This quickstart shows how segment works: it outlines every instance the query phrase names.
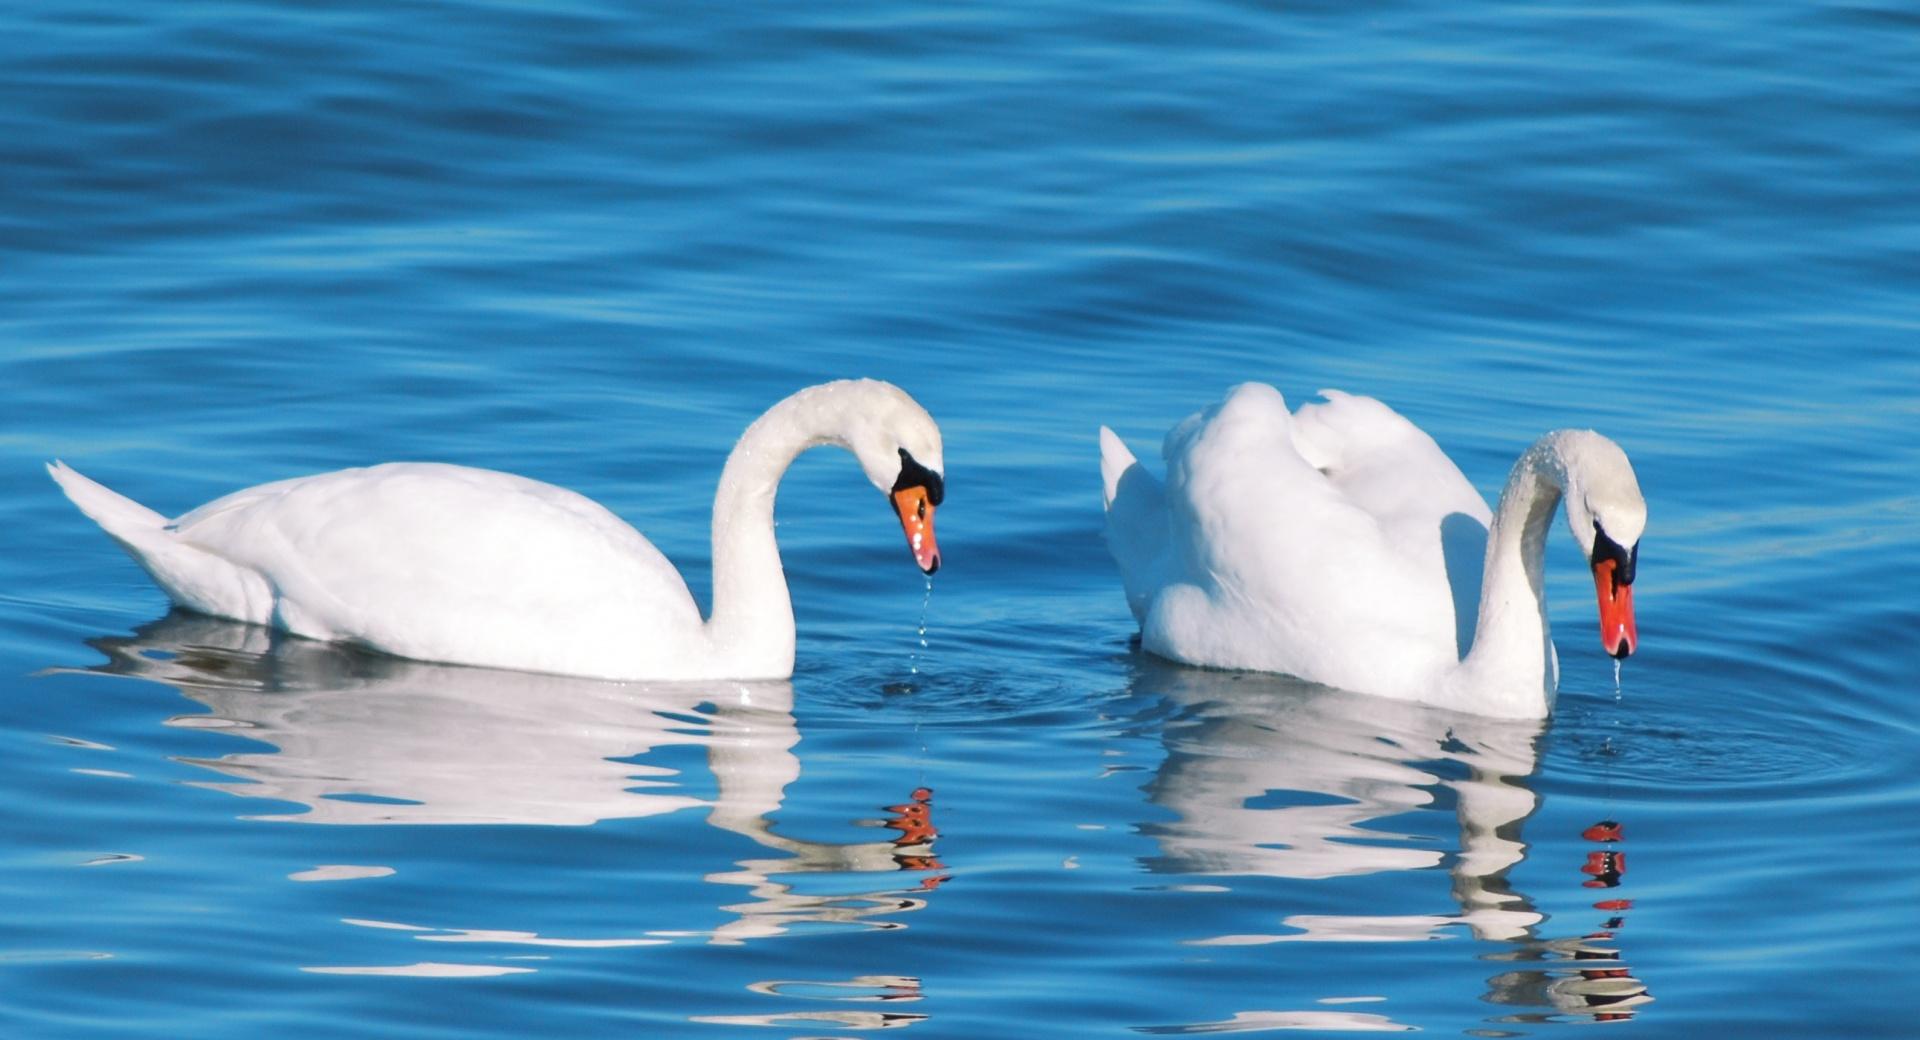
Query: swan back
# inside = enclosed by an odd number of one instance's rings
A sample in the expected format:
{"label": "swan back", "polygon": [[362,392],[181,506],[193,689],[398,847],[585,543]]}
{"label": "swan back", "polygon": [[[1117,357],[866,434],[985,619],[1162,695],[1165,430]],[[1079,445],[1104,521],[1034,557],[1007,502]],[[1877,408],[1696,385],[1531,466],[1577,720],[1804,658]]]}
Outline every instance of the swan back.
{"label": "swan back", "polygon": [[268,579],[275,590],[274,617],[259,618],[308,636],[366,643],[398,656],[557,672],[631,674],[635,662],[697,639],[702,621],[685,583],[664,555],[629,525],[584,495],[510,474],[432,463],[392,463],[340,471],[248,489],[190,512],[174,525],[181,541],[206,548]]}

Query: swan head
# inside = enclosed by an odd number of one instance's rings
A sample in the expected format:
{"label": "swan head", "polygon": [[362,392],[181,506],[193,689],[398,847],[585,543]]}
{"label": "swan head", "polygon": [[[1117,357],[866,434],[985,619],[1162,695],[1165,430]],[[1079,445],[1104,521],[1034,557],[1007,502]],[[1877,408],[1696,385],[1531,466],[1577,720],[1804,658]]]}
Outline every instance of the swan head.
{"label": "swan head", "polygon": [[940,430],[930,415],[905,392],[888,383],[872,380],[858,380],[845,383],[854,392],[848,395],[844,443],[853,452],[872,484],[884,494],[900,522],[916,564],[929,576],[939,569],[941,559],[935,536],[934,514],[944,497],[943,456]]}
{"label": "swan head", "polygon": [[1646,527],[1647,507],[1626,453],[1613,441],[1593,431],[1561,431],[1555,444],[1566,476],[1565,503],[1568,524],[1591,565],[1599,608],[1602,645],[1611,656],[1624,659],[1637,649],[1637,636],[1632,601],[1632,585],[1636,573],[1638,543]]}

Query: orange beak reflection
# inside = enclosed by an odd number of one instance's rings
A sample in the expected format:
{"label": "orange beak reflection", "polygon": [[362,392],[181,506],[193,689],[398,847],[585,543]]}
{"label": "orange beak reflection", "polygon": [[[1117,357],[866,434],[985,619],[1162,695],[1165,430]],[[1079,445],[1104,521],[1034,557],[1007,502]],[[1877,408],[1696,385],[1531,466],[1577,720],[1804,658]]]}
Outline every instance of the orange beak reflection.
{"label": "orange beak reflection", "polygon": [[934,523],[935,508],[925,487],[911,486],[892,492],[890,497],[899,517],[910,548],[917,564],[926,574],[931,575],[938,570],[941,563],[935,536]]}
{"label": "orange beak reflection", "polygon": [[1615,581],[1617,562],[1611,559],[1602,559],[1592,565],[1598,600],[1602,645],[1610,655],[1616,658],[1624,658],[1633,653],[1637,645],[1637,636],[1632,603],[1632,586]]}

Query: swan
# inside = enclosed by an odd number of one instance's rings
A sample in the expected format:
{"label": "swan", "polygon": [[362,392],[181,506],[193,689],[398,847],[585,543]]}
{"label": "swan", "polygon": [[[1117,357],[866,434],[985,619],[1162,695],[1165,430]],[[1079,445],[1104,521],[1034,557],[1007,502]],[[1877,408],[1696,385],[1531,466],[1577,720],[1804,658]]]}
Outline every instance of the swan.
{"label": "swan", "polygon": [[227,495],[170,521],[55,460],[47,468],[67,497],[134,557],[176,605],[191,611],[279,628],[299,636],[351,644],[409,659],[620,680],[785,679],[793,674],[795,619],[774,533],[777,484],[793,460],[807,448],[830,443],[849,449],[899,517],[915,561],[929,576],[941,565],[932,521],[944,492],[941,432],[925,410],[897,386],[874,380],[842,380],[802,389],[773,406],[746,429],[724,465],[712,508],[712,615],[704,620],[680,572],[645,537],[604,507],[575,492],[504,472],[435,463],[388,463],[263,484]]}
{"label": "swan", "polygon": [[1542,571],[1545,536],[1559,503],[1595,578],[1603,647],[1623,659],[1638,645],[1631,591],[1647,509],[1632,467],[1619,445],[1590,429],[1546,433],[1520,456],[1493,511],[1429,435],[1376,399],[1332,390],[1293,413],[1272,386],[1252,382],[1233,388],[1223,401],[1175,425],[1164,440],[1165,482],[1149,474],[1109,427],[1099,431],[1107,540],[1146,651],[1189,665],[1287,674],[1334,687],[1497,717],[1540,718],[1549,714],[1559,673],[1544,602]]}

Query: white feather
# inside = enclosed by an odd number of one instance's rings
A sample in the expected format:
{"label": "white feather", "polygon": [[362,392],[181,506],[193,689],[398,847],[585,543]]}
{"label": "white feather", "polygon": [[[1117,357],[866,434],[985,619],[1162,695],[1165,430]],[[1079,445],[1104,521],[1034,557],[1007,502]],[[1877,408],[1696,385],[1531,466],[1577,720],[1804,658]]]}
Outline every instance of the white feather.
{"label": "white feather", "polygon": [[1377,400],[1333,391],[1290,415],[1279,392],[1261,383],[1234,387],[1224,401],[1175,425],[1163,447],[1167,478],[1162,486],[1106,430],[1101,437],[1109,542],[1147,651],[1192,665],[1284,673],[1336,687],[1496,715],[1536,717],[1547,713],[1557,670],[1537,581],[1545,523],[1564,492],[1571,518],[1606,515],[1637,540],[1646,509],[1624,452],[1591,431],[1563,431],[1543,437],[1516,465],[1501,503],[1502,522],[1430,436]]}
{"label": "white feather", "polygon": [[871,480],[885,490],[901,470],[901,448],[937,472],[942,460],[938,427],[910,397],[888,384],[862,380],[810,387],[776,405],[750,427],[730,457],[714,500],[714,617],[704,620],[676,567],[636,530],[603,507],[571,491],[508,473],[433,463],[391,463],[259,485],[218,499],[171,521],[56,462],[48,470],[71,499],[128,551],[177,605],[194,611],[277,627],[310,638],[347,642],[414,659],[620,679],[784,678],[791,674],[795,636],[791,605],[773,534],[773,492],[793,457],[810,446],[834,442],[853,450]]}

